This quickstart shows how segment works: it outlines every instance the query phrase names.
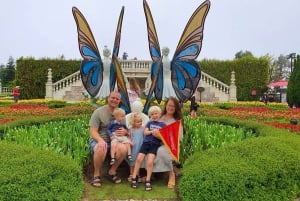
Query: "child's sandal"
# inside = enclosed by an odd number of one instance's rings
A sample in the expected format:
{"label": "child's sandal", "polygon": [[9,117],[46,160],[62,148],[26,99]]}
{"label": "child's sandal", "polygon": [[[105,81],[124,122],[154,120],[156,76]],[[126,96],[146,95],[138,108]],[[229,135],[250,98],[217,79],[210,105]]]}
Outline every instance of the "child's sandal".
{"label": "child's sandal", "polygon": [[150,181],[146,181],[145,184],[145,190],[147,191],[151,191],[152,190],[152,186]]}
{"label": "child's sandal", "polygon": [[115,158],[111,158],[110,165],[111,165],[115,164],[116,160]]}
{"label": "child's sandal", "polygon": [[131,181],[131,187],[135,189],[137,189],[138,185],[138,181],[137,176],[136,178],[132,178]]}
{"label": "child's sandal", "polygon": [[132,180],[132,175],[129,175],[128,180],[130,183]]}

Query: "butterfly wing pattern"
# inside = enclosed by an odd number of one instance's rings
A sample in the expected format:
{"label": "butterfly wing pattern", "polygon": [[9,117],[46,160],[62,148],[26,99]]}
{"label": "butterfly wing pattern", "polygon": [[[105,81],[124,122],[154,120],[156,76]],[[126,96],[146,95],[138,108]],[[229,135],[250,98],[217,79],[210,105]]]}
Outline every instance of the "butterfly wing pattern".
{"label": "butterfly wing pattern", "polygon": [[150,105],[154,91],[155,91],[156,84],[158,79],[159,73],[162,67],[162,58],[160,58],[157,63],[156,73],[155,71],[153,79],[151,83],[151,84],[147,97],[146,96],[146,101],[144,106],[143,113],[148,114],[148,111],[150,107]]}
{"label": "butterfly wing pattern", "polygon": [[[156,31],[155,26],[151,12],[146,0],[144,0],[143,3],[144,11],[146,19],[147,25],[148,38],[149,48],[150,54],[153,62],[151,68],[151,78],[152,84],[155,81],[154,85],[149,88],[153,87],[155,97],[158,103],[160,103],[162,99],[163,89],[163,69],[161,60],[162,56],[161,57],[160,47]],[[152,97],[152,94],[149,98],[146,99],[146,102],[150,101]]]}
{"label": "butterfly wing pattern", "polygon": [[116,32],[113,50],[112,61],[111,65],[110,66],[110,91],[114,91],[115,85],[117,81],[117,87],[121,97],[120,107],[127,113],[130,113],[131,111],[129,99],[126,86],[125,78],[123,74],[122,70],[118,61],[118,56],[120,45],[122,24],[124,12],[124,6],[123,6],[120,13]]}
{"label": "butterfly wing pattern", "polygon": [[[196,89],[200,80],[201,75],[201,71],[199,65],[195,60],[198,56],[201,50],[203,37],[204,23],[210,7],[210,2],[211,1],[207,0],[201,4],[195,11],[188,22],[184,30],[180,39],[171,63],[171,77],[172,85],[176,94],[176,95],[180,102],[186,102],[192,96]],[[143,2],[147,25],[149,48],[150,54],[153,61],[151,72],[151,76],[153,83],[154,73],[158,73],[156,87],[155,92],[156,98],[159,103],[161,99],[157,99],[157,96],[161,98],[163,90],[163,67],[159,67],[160,71],[157,71],[159,61],[161,57],[160,49],[155,27],[151,12],[147,3],[145,0]],[[164,65],[161,62],[160,65]]]}
{"label": "butterfly wing pattern", "polygon": [[114,54],[112,57],[112,61],[115,67],[116,72],[117,84],[118,89],[121,96],[121,101],[119,107],[123,109],[126,113],[127,114],[131,112],[130,104],[128,95],[126,85],[125,79],[118,61],[117,57]]}
{"label": "butterfly wing pattern", "polygon": [[80,11],[75,7],[73,7],[72,10],[73,15],[76,22],[78,35],[78,39],[79,49],[80,53],[84,60],[81,62],[80,71],[83,84],[90,96],[95,97],[97,94],[102,84],[103,80],[103,63],[95,40],[89,25],[84,17]]}
{"label": "butterfly wing pattern", "polygon": [[[117,59],[118,58],[119,50],[120,47],[121,33],[122,24],[124,12],[124,5],[121,10],[119,18],[116,32],[115,37],[114,45],[113,50],[113,57],[114,55]],[[110,68],[110,91],[112,91],[114,90],[117,78],[116,68],[114,63],[116,62],[112,61]],[[120,77],[119,79],[121,79]]]}
{"label": "butterfly wing pattern", "polygon": [[206,17],[208,13],[210,6],[210,2],[211,1],[207,0],[200,5],[194,12],[187,24],[183,32],[177,47],[173,58],[171,62],[171,78],[173,87],[178,98],[182,102],[187,102],[194,93],[197,87],[201,77],[201,72],[199,64],[195,60],[200,53],[202,45],[204,25]]}
{"label": "butterfly wing pattern", "polygon": [[[83,58],[80,69],[83,84],[85,88],[92,97],[97,96],[103,81],[103,63],[95,40],[91,30],[87,21],[84,17],[82,13],[76,7],[72,7],[72,11],[77,27],[79,48],[81,55]],[[123,6],[120,13],[116,32],[113,50],[112,61],[110,65],[109,83],[110,91],[113,91],[117,82],[118,91],[120,92],[121,96],[121,100],[120,107],[126,111],[126,113],[130,113],[130,107],[129,100],[127,92],[125,79],[120,66],[118,62],[118,55],[120,46],[121,34],[122,23],[124,14],[124,6]]]}

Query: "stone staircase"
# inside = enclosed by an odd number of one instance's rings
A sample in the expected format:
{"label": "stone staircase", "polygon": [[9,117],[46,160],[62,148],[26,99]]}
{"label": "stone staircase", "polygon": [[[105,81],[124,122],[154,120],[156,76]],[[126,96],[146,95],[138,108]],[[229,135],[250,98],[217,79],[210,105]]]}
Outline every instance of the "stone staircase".
{"label": "stone staircase", "polygon": [[[46,85],[46,94],[45,98],[50,99],[62,99],[68,102],[74,102],[81,101],[87,99],[87,94],[82,84],[80,74],[80,70],[70,75],[65,78],[54,83],[52,83],[52,70],[48,68],[48,79]],[[236,101],[236,95],[235,76],[233,71],[231,77],[231,82],[230,86],[227,85],[202,71],[201,78],[197,89],[195,95],[197,101],[210,102],[223,102]],[[120,65],[126,77],[131,77],[140,78],[141,80],[145,80],[142,86],[149,87],[151,83],[150,76],[149,78],[152,61],[125,60],[127,61],[120,61]]]}

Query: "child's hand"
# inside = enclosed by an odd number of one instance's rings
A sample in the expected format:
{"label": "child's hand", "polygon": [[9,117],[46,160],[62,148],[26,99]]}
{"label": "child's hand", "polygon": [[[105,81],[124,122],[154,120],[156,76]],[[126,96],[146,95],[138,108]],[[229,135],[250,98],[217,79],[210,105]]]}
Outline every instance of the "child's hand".
{"label": "child's hand", "polygon": [[160,139],[159,130],[158,129],[154,129],[152,132],[152,135],[155,137]]}
{"label": "child's hand", "polygon": [[128,133],[127,129],[123,128],[119,128],[119,129],[115,131],[117,136],[124,136],[128,134]]}

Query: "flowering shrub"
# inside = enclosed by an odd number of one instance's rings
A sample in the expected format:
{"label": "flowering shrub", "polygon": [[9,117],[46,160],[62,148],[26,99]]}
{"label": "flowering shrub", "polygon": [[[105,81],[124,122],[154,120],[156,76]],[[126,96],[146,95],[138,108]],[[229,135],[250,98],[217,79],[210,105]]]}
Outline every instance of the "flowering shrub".
{"label": "flowering shrub", "polygon": [[259,106],[255,107],[251,106],[239,106],[231,107],[228,109],[222,109],[214,107],[201,107],[199,113],[206,116],[224,116],[231,117],[243,120],[249,120],[258,122],[276,127],[281,128],[287,129],[294,132],[300,132],[300,125],[294,125],[290,124],[290,119],[300,119],[300,108],[290,108],[286,106],[283,108],[281,104],[279,109],[273,106],[271,107],[265,107]]}
{"label": "flowering shrub", "polygon": [[80,116],[86,114],[90,115],[95,108],[88,105],[69,105],[63,108],[49,108],[48,104],[38,102],[36,103],[27,103],[13,104],[9,105],[6,107],[0,107],[0,125],[11,123],[15,121],[22,120],[28,120],[32,119],[33,120],[42,117],[52,117],[54,118],[62,116],[65,117],[69,117]]}
{"label": "flowering shrub", "polygon": [[[250,120],[280,128],[287,129],[294,132],[300,132],[300,126],[290,124],[290,119],[300,120],[300,108],[290,108],[286,105],[281,103],[271,103],[266,106],[261,102],[231,102],[229,103],[202,103],[198,111],[198,116],[221,116],[230,117],[243,120]],[[90,105],[87,101],[76,104],[67,104],[66,107],[60,108],[49,108],[48,103],[54,100],[40,99],[35,99],[33,100],[22,100],[17,104],[12,104],[12,101],[2,100],[1,99],[0,104],[9,104],[5,107],[0,107],[0,125],[23,119],[36,118],[44,116],[56,117],[58,116],[71,117],[75,115],[90,114],[95,108],[90,106]],[[186,117],[189,113],[190,101],[184,104],[183,112]],[[105,100],[96,102],[98,104],[104,104]],[[159,106],[163,107],[164,103],[163,101]],[[143,104],[146,100],[142,100]]]}

